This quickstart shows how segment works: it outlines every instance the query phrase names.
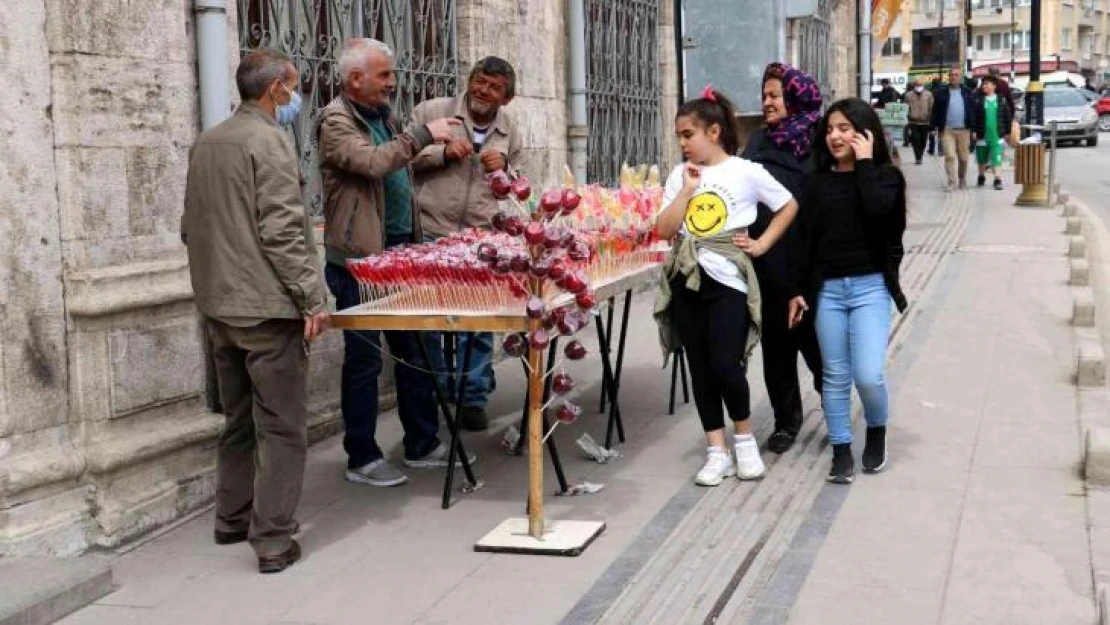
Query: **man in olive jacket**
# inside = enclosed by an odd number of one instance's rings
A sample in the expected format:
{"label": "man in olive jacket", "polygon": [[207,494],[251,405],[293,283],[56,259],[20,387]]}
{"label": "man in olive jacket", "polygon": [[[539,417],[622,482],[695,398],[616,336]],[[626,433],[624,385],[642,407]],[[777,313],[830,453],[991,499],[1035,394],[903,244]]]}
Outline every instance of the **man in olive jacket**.
{"label": "man in olive jacket", "polygon": [[[412,124],[421,125],[438,118],[453,117],[463,122],[447,145],[426,146],[413,162],[416,204],[427,241],[467,228],[487,228],[498,209],[498,202],[486,184],[486,175],[494,171],[519,167],[523,141],[520,133],[504,107],[515,95],[515,70],[506,60],[493,56],[482,58],[472,69],[468,79],[466,92],[456,97],[437,98],[423,102],[413,110]],[[458,411],[461,427],[470,430],[484,430],[489,426],[485,408],[495,384],[492,362],[493,334],[484,332],[472,334],[475,339],[470,347],[469,373]],[[457,354],[466,353],[467,333],[457,335]],[[461,379],[463,363],[460,358],[456,365],[456,379]]]}
{"label": "man in olive jacket", "polygon": [[302,201],[296,156],[288,135],[278,125],[292,123],[299,109],[298,74],[288,57],[274,50],[259,50],[244,57],[235,76],[243,103],[231,118],[202,134],[191,149],[181,233],[187,247],[193,291],[211,347],[226,425],[218,444],[215,542],[223,545],[249,540],[257,555],[261,573],[281,572],[300,558],[300,546],[291,538],[297,529],[293,516],[301,493],[307,446],[306,386],[308,343],[326,329],[328,318],[326,294],[320,274],[310,220]]}
{"label": "man in olive jacket", "polygon": [[[459,120],[438,119],[402,132],[387,106],[396,84],[392,64],[392,52],[384,43],[371,39],[358,38],[347,41],[337,64],[344,92],[323,109],[317,126],[321,174],[325,200],[325,278],[340,310],[360,304],[359,284],[344,265],[348,259],[378,254],[387,248],[422,240],[421,216],[413,208],[413,190],[409,165],[422,149],[436,141],[448,142]],[[344,331],[345,350],[341,384],[341,409],[345,425],[344,448],[348,456],[346,477],[349,481],[376,486],[397,486],[407,481],[407,476],[387,462],[375,439],[378,410],[378,378],[383,365],[378,331]],[[431,368],[422,355],[419,341],[427,339],[417,332],[385,332],[392,356],[412,366],[397,365],[395,372],[399,414],[404,430],[404,465],[415,468],[439,468],[447,465],[447,446],[438,441],[438,410],[432,382],[424,371]]]}

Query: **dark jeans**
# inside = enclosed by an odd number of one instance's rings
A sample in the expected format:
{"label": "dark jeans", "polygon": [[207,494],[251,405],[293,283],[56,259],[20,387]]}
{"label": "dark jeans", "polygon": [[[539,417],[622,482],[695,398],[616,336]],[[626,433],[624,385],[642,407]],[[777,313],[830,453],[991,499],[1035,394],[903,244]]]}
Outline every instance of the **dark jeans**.
{"label": "dark jeans", "polygon": [[[375,440],[379,398],[378,378],[383,366],[380,331],[344,331],[345,348],[341,386],[341,409],[345,427],[344,448],[348,455],[348,466],[352,470],[384,457]],[[422,356],[418,341],[427,340],[424,333],[404,331],[386,331],[385,336],[391,355],[422,370],[399,364],[394,368],[399,416],[404,430],[403,444],[405,457],[413,459],[425,456],[438,446],[438,408],[431,379],[423,370],[431,369]],[[360,304],[358,283],[344,267],[328,264],[325,269],[326,282],[336,299],[337,308],[344,309]]]}
{"label": "dark jeans", "polygon": [[929,127],[925,125],[910,124],[910,138],[912,145],[916,161],[921,161],[924,153],[929,136]]}
{"label": "dark jeans", "polygon": [[[467,383],[463,393],[462,406],[484,409],[488,402],[488,397],[497,388],[493,365],[494,335],[488,332],[456,333],[455,338],[455,346],[454,377],[445,374],[440,376],[441,386],[450,390],[449,400],[453,402],[458,399],[458,389],[457,382],[462,378],[463,359],[469,335],[474,337],[471,347],[469,368],[467,374]],[[431,356],[437,365],[437,370],[446,370],[446,363],[441,351],[442,339],[441,333],[430,333],[429,340],[436,346]],[[424,242],[433,242],[437,238],[425,235]]]}
{"label": "dark jeans", "polygon": [[801,324],[792,329],[788,328],[788,320],[790,295],[773,281],[760,278],[762,323],[761,345],[763,356],[763,376],[774,415],[776,430],[783,430],[796,435],[800,430],[803,418],[803,410],[798,372],[798,358],[799,352],[813,375],[814,390],[821,393],[822,369],[821,356],[811,314],[805,315]]}
{"label": "dark jeans", "polygon": [[705,432],[722,429],[724,425],[723,403],[733,421],[745,421],[750,415],[749,390],[743,358],[749,322],[746,294],[725,286],[712,279],[702,270],[700,291],[691,291],[685,287],[683,276],[672,282],[671,319],[685,350],[696,406]]}
{"label": "dark jeans", "polygon": [[301,495],[307,449],[307,352],[303,338],[304,320],[272,319],[251,327],[232,326],[212,318],[205,318],[205,329],[210,342],[225,423],[217,448],[216,529],[225,532],[248,531],[249,542],[259,556],[274,556],[289,549],[295,523],[293,517]]}

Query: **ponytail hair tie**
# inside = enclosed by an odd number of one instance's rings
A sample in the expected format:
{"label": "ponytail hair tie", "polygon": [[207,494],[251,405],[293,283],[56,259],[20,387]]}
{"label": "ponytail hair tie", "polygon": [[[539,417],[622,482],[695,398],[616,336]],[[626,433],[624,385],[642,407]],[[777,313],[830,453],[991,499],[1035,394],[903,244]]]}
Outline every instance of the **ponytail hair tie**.
{"label": "ponytail hair tie", "polygon": [[711,83],[707,83],[707,84],[701,92],[700,97],[714,103],[718,103],[718,101]]}

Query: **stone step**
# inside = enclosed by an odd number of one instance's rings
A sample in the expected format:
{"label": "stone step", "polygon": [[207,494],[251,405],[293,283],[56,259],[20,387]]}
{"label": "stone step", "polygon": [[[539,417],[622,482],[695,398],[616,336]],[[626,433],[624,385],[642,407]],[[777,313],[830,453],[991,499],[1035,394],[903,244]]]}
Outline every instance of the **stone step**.
{"label": "stone step", "polygon": [[114,591],[112,573],[105,558],[93,555],[87,555],[78,558],[12,557],[0,557],[0,625],[35,625],[52,623]]}

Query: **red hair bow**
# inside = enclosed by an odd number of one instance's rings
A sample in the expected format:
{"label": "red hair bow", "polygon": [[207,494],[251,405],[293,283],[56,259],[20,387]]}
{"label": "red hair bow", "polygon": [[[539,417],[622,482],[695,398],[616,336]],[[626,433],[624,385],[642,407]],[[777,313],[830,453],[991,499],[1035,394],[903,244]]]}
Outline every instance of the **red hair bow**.
{"label": "red hair bow", "polygon": [[717,104],[717,99],[712,84],[708,83],[701,92],[700,97]]}

